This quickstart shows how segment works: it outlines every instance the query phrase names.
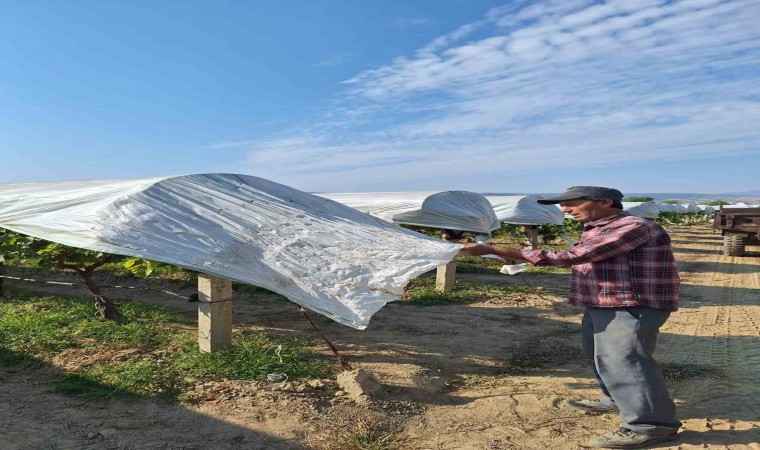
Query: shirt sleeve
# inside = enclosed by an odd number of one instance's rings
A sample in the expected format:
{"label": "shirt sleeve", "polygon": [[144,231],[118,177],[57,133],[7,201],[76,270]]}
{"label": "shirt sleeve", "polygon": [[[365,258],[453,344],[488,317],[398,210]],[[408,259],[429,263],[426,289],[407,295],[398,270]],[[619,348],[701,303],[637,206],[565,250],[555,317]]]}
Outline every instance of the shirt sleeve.
{"label": "shirt sleeve", "polygon": [[569,250],[565,251],[541,250],[534,250],[522,249],[521,254],[525,259],[537,266],[561,266],[566,267],[609,259],[628,252],[648,242],[650,237],[649,228],[638,222],[617,225],[613,224],[596,234],[587,233],[579,243]]}

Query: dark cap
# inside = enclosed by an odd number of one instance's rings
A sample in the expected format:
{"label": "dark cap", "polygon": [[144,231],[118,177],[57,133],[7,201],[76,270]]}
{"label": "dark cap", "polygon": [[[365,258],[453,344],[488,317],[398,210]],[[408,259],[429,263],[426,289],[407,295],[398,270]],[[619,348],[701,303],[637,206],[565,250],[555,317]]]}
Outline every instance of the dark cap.
{"label": "dark cap", "polygon": [[602,187],[590,186],[574,186],[567,189],[559,196],[537,200],[538,204],[556,204],[568,200],[587,198],[610,199],[621,203],[624,195],[619,191],[615,189]]}

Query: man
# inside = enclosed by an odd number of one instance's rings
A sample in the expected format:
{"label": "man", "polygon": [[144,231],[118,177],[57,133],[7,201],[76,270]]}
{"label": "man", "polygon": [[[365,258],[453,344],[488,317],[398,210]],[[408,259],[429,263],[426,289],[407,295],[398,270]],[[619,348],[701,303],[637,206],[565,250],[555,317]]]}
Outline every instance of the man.
{"label": "man", "polygon": [[619,413],[625,426],[592,439],[589,445],[593,447],[622,448],[640,448],[658,442],[674,439],[681,424],[675,417],[675,406],[670,396],[660,369],[653,356],[659,329],[677,308],[679,279],[669,237],[663,228],[651,221],[632,216],[622,210],[622,193],[616,189],[588,186],[574,186],[557,197],[538,200],[540,204],[559,204],[563,212],[584,223],[584,231],[580,242],[567,251],[535,250],[504,248],[483,244],[468,244],[460,253],[466,255],[494,254],[506,259],[527,261],[537,266],[568,266],[573,268],[569,301],[573,304],[586,307],[582,323],[584,353],[594,361],[594,373],[604,396],[598,400],[566,401],[568,406],[588,412]]}

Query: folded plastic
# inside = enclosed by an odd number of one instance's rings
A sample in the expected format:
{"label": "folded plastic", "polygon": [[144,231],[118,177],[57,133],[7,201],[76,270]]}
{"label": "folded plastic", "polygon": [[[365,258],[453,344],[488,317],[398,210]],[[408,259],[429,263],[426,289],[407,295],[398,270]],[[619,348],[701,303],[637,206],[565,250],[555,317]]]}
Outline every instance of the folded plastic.
{"label": "folded plastic", "polygon": [[662,210],[657,203],[650,202],[622,202],[623,208],[624,210],[634,216],[651,219],[656,219]]}
{"label": "folded plastic", "polygon": [[[471,199],[461,198],[465,195],[474,194],[480,198],[481,194],[469,193],[458,194],[465,191],[445,191],[443,192],[375,192],[353,193],[321,193],[317,195],[337,201],[351,207],[388,221],[396,223],[404,223],[448,229],[471,231],[486,233],[497,228],[492,221],[491,212],[480,203],[471,207],[469,212],[463,212],[462,208],[471,203]],[[563,215],[555,205],[540,205],[536,201],[542,197],[534,195],[488,195],[484,198],[489,202],[498,221],[517,225],[563,224]],[[434,214],[425,214],[423,204],[428,198],[439,196],[447,192],[451,193],[448,203],[452,207],[448,211],[442,201],[439,207],[434,207]],[[468,216],[474,219],[460,219]]]}
{"label": "folded plastic", "polygon": [[547,224],[562,225],[564,222],[564,216],[560,210],[554,205],[541,205],[536,202],[543,197],[535,195],[510,196],[488,195],[486,197],[493,207],[498,219],[504,223],[520,225],[536,225]]}
{"label": "folded plastic", "polygon": [[392,223],[488,234],[500,226],[492,206],[482,194],[465,191],[443,191],[441,192],[386,192],[346,193],[322,193],[318,194]]}
{"label": "folded plastic", "polygon": [[163,262],[262,287],[281,294],[296,303],[354,328],[364,329],[372,316],[387,302],[398,299],[409,280],[453,259],[461,246],[414,233],[335,202],[257,177],[227,174],[200,174],[184,176],[129,180],[77,181],[0,185],[0,227],[71,246]]}

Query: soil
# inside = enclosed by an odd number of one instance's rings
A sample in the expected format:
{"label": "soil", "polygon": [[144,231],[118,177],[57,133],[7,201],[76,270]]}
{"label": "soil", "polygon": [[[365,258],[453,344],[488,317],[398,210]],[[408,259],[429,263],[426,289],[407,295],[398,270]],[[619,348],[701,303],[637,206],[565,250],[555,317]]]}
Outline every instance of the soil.
{"label": "soil", "polygon": [[[589,363],[580,354],[579,324],[582,311],[565,303],[569,274],[525,273],[515,276],[483,274],[458,274],[458,278],[473,282],[529,284],[541,288],[532,294],[474,304],[416,307],[390,303],[374,317],[367,331],[357,331],[312,314],[312,318],[355,368],[372,372],[385,390],[378,398],[355,398],[339,390],[334,380],[312,380],[308,382],[209,382],[196,386],[188,395],[197,402],[179,406],[152,399],[90,403],[53,393],[49,379],[56,373],[78,363],[73,355],[61,355],[44,370],[0,369],[0,449],[318,449],[363,448],[348,441],[362,430],[386,436],[400,449],[581,449],[589,439],[621,424],[615,415],[591,415],[565,407],[563,400],[599,396]],[[706,369],[669,384],[684,425],[678,440],[654,448],[760,449],[760,247],[748,245],[746,257],[722,256],[720,236],[705,225],[670,229],[683,280],[681,307],[662,328],[656,356],[661,363]],[[272,295],[238,292],[234,306],[236,327],[318,338],[295,306]],[[167,307],[193,317],[198,306],[183,299],[194,291],[186,284],[152,282],[152,287],[177,292],[182,298],[146,290],[105,290],[113,299],[128,298]],[[84,295],[79,288],[10,280],[5,284],[49,293]]]}

